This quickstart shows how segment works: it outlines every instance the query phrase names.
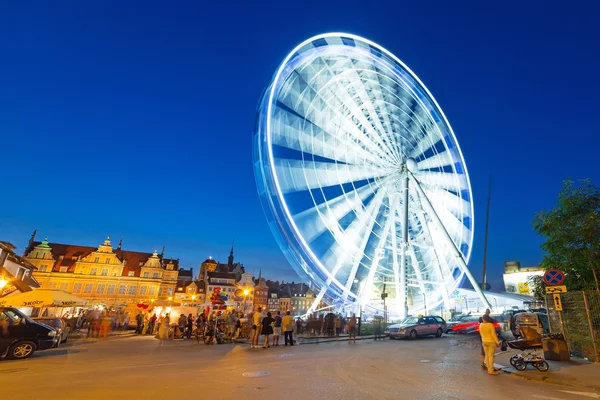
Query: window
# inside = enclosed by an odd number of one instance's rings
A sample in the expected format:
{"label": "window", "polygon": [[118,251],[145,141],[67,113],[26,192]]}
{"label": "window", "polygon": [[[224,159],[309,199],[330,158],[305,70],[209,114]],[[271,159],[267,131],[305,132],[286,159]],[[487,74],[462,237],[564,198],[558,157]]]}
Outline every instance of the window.
{"label": "window", "polygon": [[93,284],[86,284],[84,289],[84,293],[91,293],[92,291]]}
{"label": "window", "polygon": [[176,276],[174,275],[172,275],[171,278],[171,280],[176,280]]}
{"label": "window", "polygon": [[94,262],[95,263],[99,263],[99,257],[95,257]]}
{"label": "window", "polygon": [[42,272],[46,272],[48,267],[47,265],[42,265],[39,267],[39,271]]}
{"label": "window", "polygon": [[108,274],[108,270],[107,268],[103,268],[101,271],[101,275],[103,276],[107,276]]}
{"label": "window", "polygon": [[119,292],[117,293],[121,294],[125,294],[126,292],[126,285],[119,285]]}
{"label": "window", "polygon": [[68,289],[69,283],[67,282],[63,282],[62,284],[61,282],[60,288],[61,290],[68,291]]}
{"label": "window", "polygon": [[106,285],[107,284],[98,284],[97,286],[96,293],[99,294],[104,294],[105,289]]}
{"label": "window", "polygon": [[440,317],[434,317],[437,323],[444,323],[444,320]]}
{"label": "window", "polygon": [[155,293],[155,287],[153,286],[152,285],[149,289],[149,295],[153,296]]}
{"label": "window", "polygon": [[134,275],[134,271],[129,271],[128,274],[129,277],[133,277]]}
{"label": "window", "polygon": [[158,272],[154,272],[156,273],[153,273],[153,279],[157,279],[159,276]]}
{"label": "window", "polygon": [[110,284],[108,285],[107,294],[114,294],[115,290],[115,284]]}
{"label": "window", "polygon": [[149,276],[149,272],[144,272],[143,275],[144,278],[148,278]]}
{"label": "window", "polygon": [[116,271],[112,273],[114,274],[111,276],[117,276],[117,272]]}
{"label": "window", "polygon": [[91,268],[90,271],[90,275],[96,275],[97,273],[97,268]]}
{"label": "window", "polygon": [[159,297],[163,295],[163,288],[159,288],[158,295]]}
{"label": "window", "polygon": [[60,272],[62,273],[66,273],[68,269],[68,267],[60,267]]}
{"label": "window", "polygon": [[73,287],[73,293],[81,293],[82,287],[82,283],[75,283]]}
{"label": "window", "polygon": [[135,295],[136,293],[136,289],[137,289],[135,285],[130,285],[129,287],[128,294],[131,295]]}
{"label": "window", "polygon": [[168,288],[168,296],[172,296],[173,292],[173,289],[172,288]]}
{"label": "window", "polygon": [[147,286],[141,286],[140,291],[140,293],[138,294],[142,295],[146,295],[147,290]]}
{"label": "window", "polygon": [[110,264],[110,258],[106,258],[105,260],[105,264]]}

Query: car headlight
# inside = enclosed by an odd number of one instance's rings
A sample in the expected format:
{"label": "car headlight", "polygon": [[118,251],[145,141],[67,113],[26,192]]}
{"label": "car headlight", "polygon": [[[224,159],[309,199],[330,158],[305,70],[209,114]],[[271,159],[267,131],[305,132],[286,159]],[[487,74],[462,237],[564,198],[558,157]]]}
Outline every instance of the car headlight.
{"label": "car headlight", "polygon": [[52,337],[56,336],[56,331],[52,330],[53,331],[49,331],[47,334],[47,336]]}
{"label": "car headlight", "polygon": [[401,330],[398,332],[402,334],[406,333],[406,330],[405,329]]}

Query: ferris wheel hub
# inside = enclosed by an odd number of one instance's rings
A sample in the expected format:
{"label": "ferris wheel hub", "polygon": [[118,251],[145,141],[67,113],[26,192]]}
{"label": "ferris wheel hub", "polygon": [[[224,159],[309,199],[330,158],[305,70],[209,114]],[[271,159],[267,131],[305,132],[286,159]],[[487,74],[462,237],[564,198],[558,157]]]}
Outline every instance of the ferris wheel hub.
{"label": "ferris wheel hub", "polygon": [[411,157],[406,160],[406,167],[409,172],[413,173],[417,172],[418,168],[418,167],[417,163],[415,159]]}

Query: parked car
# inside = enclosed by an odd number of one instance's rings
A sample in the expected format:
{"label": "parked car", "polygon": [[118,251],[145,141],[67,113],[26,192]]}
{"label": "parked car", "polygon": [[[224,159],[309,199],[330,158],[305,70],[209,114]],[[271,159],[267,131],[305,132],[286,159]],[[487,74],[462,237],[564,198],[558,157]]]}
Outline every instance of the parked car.
{"label": "parked car", "polygon": [[58,339],[56,343],[56,348],[60,344],[67,342],[68,338],[71,328],[63,318],[55,317],[40,317],[38,318],[34,318],[34,321],[44,324],[53,328],[57,331],[57,335]]}
{"label": "parked car", "polygon": [[548,318],[547,314],[541,313],[526,312],[522,313],[519,313],[513,316],[511,322],[511,330],[514,337],[520,337],[521,335],[520,329],[523,327],[528,327],[534,329],[538,334],[542,335],[549,332]]}
{"label": "parked car", "polygon": [[403,338],[407,338],[414,339],[420,336],[433,335],[440,337],[446,330],[446,322],[442,317],[436,316],[420,316],[416,317],[409,317],[403,320],[401,323],[392,325],[386,329],[385,333],[390,339]]}
{"label": "parked car", "polygon": [[[452,329],[453,333],[462,334],[472,334],[479,333],[480,320],[482,316],[478,315],[469,315],[458,323],[453,326]],[[497,334],[500,335],[502,328],[502,322],[497,320],[498,316],[492,316],[491,316],[494,320],[493,324],[495,328]]]}
{"label": "parked car", "polygon": [[32,355],[35,351],[48,349],[54,346],[58,339],[56,330],[44,324],[35,322],[20,312],[18,309],[10,307],[0,307],[0,357],[12,359],[23,359]]}

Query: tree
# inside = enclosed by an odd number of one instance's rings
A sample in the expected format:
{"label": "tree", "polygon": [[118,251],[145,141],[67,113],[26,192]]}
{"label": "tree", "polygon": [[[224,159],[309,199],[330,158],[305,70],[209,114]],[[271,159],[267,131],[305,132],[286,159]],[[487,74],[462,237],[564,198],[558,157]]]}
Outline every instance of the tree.
{"label": "tree", "polygon": [[577,187],[572,180],[563,181],[563,190],[558,194],[558,201],[554,208],[537,213],[533,222],[533,227],[536,232],[547,239],[540,247],[546,252],[540,265],[546,269],[556,268],[565,271],[565,282],[570,290],[582,290],[594,288],[599,291],[598,274],[600,263],[600,190],[586,178]]}

